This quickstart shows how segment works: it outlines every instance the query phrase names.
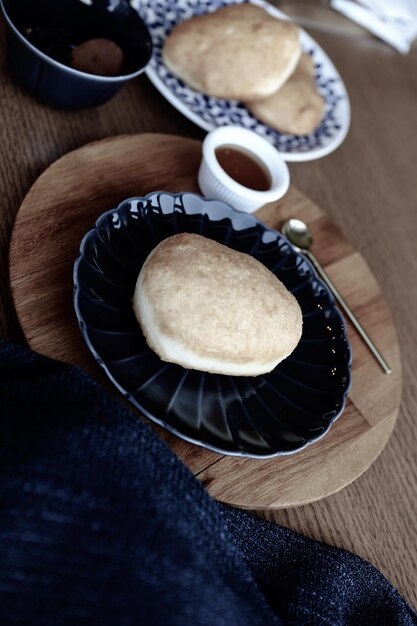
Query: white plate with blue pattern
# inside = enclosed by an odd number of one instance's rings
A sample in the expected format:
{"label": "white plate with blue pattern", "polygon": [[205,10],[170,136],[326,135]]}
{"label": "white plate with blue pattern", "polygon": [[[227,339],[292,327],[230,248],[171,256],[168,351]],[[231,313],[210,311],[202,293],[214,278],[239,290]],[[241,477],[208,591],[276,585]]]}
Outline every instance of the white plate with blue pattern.
{"label": "white plate with blue pattern", "polygon": [[[223,6],[237,3],[243,0],[134,0],[134,4],[150,30],[153,39],[154,51],[151,61],[146,70],[148,77],[165,98],[182,113],[202,128],[208,131],[223,125],[236,125],[251,129],[269,140],[282,154],[286,161],[306,161],[320,158],[334,151],[342,142],[346,136],[350,123],[350,103],[344,83],[330,59],[312,38],[301,28],[301,42],[303,50],[311,54],[314,62],[316,83],[319,92],[325,100],[325,112],[320,125],[314,132],[308,135],[298,136],[280,133],[258,121],[241,102],[210,97],[187,86],[170,72],[162,61],[161,50],[166,37],[175,25],[188,18],[213,11]],[[262,0],[251,0],[253,4],[261,6],[272,15],[280,19],[288,19],[282,12]]]}

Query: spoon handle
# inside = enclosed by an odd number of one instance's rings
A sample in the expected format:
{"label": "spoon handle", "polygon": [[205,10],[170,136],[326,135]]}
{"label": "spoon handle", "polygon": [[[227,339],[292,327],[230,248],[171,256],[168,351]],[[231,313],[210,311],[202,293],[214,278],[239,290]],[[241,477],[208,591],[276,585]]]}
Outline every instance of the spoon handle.
{"label": "spoon handle", "polygon": [[363,340],[378,362],[385,373],[389,375],[392,371],[387,363],[368,335],[363,327],[355,316],[342,296],[330,278],[317,260],[313,253],[305,249],[304,253],[314,266],[320,276],[329,288],[342,309],[350,320]]}

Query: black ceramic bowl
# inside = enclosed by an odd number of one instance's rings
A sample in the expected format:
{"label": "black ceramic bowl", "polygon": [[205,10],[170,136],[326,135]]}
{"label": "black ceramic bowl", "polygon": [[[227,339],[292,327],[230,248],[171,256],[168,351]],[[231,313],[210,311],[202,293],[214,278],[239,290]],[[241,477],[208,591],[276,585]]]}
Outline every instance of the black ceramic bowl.
{"label": "black ceramic bowl", "polygon": [[[83,0],[0,0],[0,4],[8,27],[8,54],[10,70],[23,88],[36,97],[53,107],[71,109],[101,105],[113,96],[124,82],[139,75],[145,68],[151,58],[152,48],[151,36],[143,21],[126,0],[90,0],[89,4]],[[79,71],[53,58],[31,43],[24,34],[27,28],[40,28],[44,32],[63,31],[72,38],[71,45],[76,45],[90,39],[105,38],[114,41],[123,51],[125,60],[120,75],[112,77],[94,75]]]}
{"label": "black ceramic bowl", "polygon": [[[350,349],[343,321],[326,286],[319,280],[312,265],[280,234],[268,228],[253,216],[236,211],[222,202],[207,200],[190,193],[172,195],[163,192],[124,201],[117,209],[104,213],[83,239],[74,270],[74,300],[76,313],[84,339],[98,362],[130,402],[149,418],[187,440],[225,454],[265,458],[269,456],[291,454],[322,437],[343,410],[350,383]],[[148,347],[132,309],[132,297],[138,274],[148,254],[160,241],[179,232],[193,232],[204,235],[239,251],[249,253],[268,267],[297,298],[303,312],[303,332],[301,340],[294,352],[270,373],[256,377],[222,376],[184,369],[180,366],[164,362]]]}

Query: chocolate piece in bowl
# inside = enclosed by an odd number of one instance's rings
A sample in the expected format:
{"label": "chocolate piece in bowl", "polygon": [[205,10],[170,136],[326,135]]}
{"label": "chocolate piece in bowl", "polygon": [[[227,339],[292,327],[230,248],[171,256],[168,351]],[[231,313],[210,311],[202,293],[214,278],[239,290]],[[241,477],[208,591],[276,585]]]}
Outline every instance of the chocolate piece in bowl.
{"label": "chocolate piece in bowl", "polygon": [[77,46],[72,51],[72,67],[77,70],[101,76],[117,76],[120,72],[123,64],[124,56],[122,49],[114,42],[108,39],[102,38],[98,38],[88,40]]}
{"label": "chocolate piece in bowl", "polygon": [[293,352],[301,338],[302,328],[302,313],[297,300],[269,269],[250,255],[236,251],[215,241],[196,234],[182,233],[163,240],[149,255],[142,268],[137,281],[133,299],[133,307],[148,344],[161,359],[190,369],[239,376],[256,376],[270,371]]}

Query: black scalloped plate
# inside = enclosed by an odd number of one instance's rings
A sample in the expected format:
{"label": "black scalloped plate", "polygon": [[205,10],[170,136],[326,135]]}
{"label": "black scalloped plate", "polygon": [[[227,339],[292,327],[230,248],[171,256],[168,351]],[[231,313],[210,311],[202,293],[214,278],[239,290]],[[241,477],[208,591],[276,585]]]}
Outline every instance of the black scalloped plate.
{"label": "black scalloped plate", "polygon": [[[261,458],[294,453],[324,436],[334,421],[343,411],[350,384],[351,352],[343,321],[326,286],[318,279],[313,267],[282,235],[268,228],[253,216],[236,211],[222,202],[208,200],[190,193],[174,194],[155,192],[144,197],[126,200],[116,209],[104,213],[83,239],[74,269],[74,304],[81,331],[89,349],[115,385],[136,408],[149,418],[184,439],[223,454]],[[132,309],[132,297],[138,274],[148,254],[163,239],[179,232],[194,232],[213,239],[232,248],[252,255],[267,266],[297,298],[303,313],[303,335],[295,351],[269,374],[256,377],[236,377],[216,375],[185,369],[180,366],[164,362],[148,347]]]}

